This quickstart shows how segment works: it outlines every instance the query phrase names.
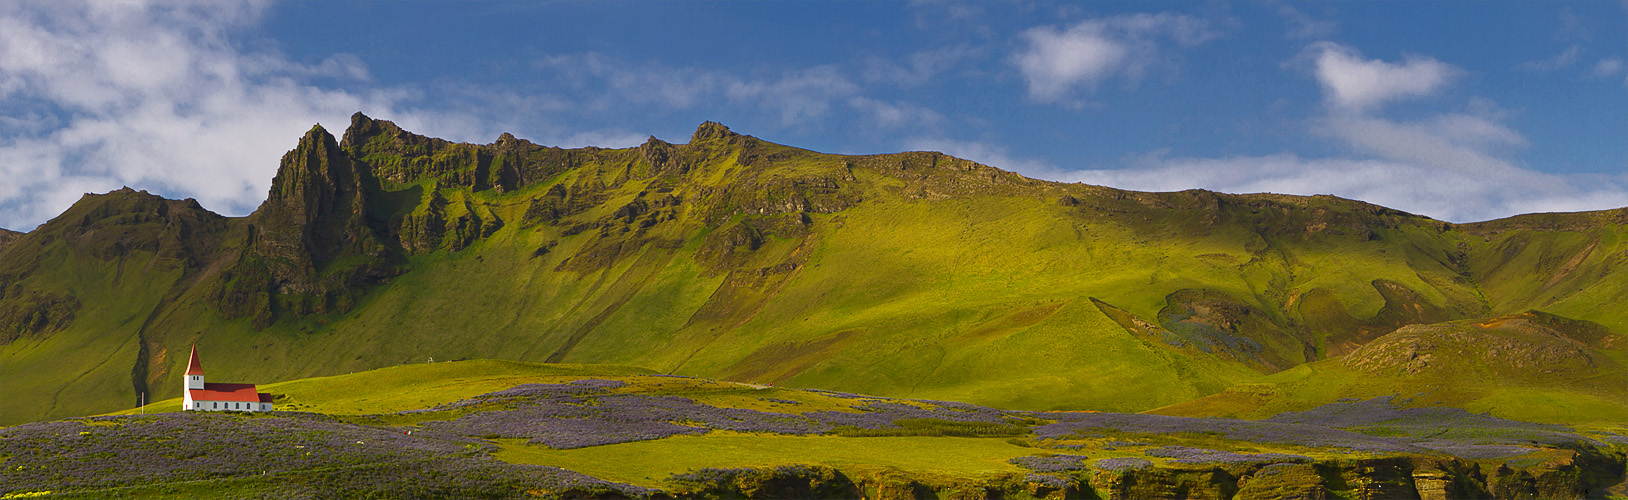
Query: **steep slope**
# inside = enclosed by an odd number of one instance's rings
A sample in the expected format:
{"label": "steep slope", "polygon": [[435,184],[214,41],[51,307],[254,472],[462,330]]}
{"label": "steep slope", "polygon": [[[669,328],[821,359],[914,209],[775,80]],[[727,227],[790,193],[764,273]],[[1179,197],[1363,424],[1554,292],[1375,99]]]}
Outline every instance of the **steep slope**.
{"label": "steep slope", "polygon": [[252,316],[254,329],[266,328],[279,313],[287,315],[319,314],[347,310],[366,286],[398,273],[399,255],[384,242],[368,219],[369,196],[380,191],[369,170],[356,166],[327,131],[318,126],[310,130],[295,149],[283,157],[266,202],[247,218],[238,256],[222,276],[215,303],[222,314],[229,318]]}
{"label": "steep slope", "polygon": [[1566,319],[1538,311],[1494,318],[1402,327],[1369,343],[1343,357],[1307,364],[1207,397],[1159,409],[1152,413],[1181,416],[1222,416],[1262,419],[1282,412],[1304,410],[1341,400],[1398,396],[1417,406],[1451,406],[1513,419],[1551,423],[1619,422],[1628,417],[1628,336],[1612,333],[1596,323]]}
{"label": "steep slope", "polygon": [[[175,376],[186,361],[168,353],[197,342],[224,380],[267,382],[439,359],[478,358],[637,365],[664,372],[912,397],[960,400],[1023,409],[1086,408],[1132,412],[1178,403],[1304,363],[1353,351],[1399,327],[1539,309],[1594,322],[1619,333],[1628,327],[1606,304],[1625,304],[1623,222],[1600,214],[1551,214],[1536,222],[1498,222],[1457,226],[1356,201],[1324,196],[1232,195],[1198,191],[1146,193],[1040,181],[937,153],[834,156],[774,144],[707,122],[683,145],[652,139],[636,149],[553,149],[505,135],[489,145],[462,144],[424,137],[358,113],[340,141],[316,127],[286,156],[265,205],[245,219],[222,219],[193,262],[156,287],[165,295],[79,301],[78,316],[118,307],[139,311],[147,325],[129,351],[101,350],[59,368],[79,374],[101,365],[134,371],[137,381],[118,387],[73,374],[15,373],[37,387],[122,396],[79,403],[110,410],[136,398],[135,388],[150,386],[155,398],[176,397]],[[1,277],[0,310],[46,311],[38,338],[105,337],[105,328],[51,314],[63,281]],[[44,341],[7,345],[0,360],[60,359],[74,350]],[[37,230],[0,254],[4,266],[37,266],[44,254],[20,251],[25,241],[56,242],[61,234]],[[48,405],[0,407],[0,424],[75,413]],[[1537,293],[1522,275],[1556,273],[1556,283]],[[85,257],[58,251],[73,266],[90,266]]]}
{"label": "steep slope", "polygon": [[1564,316],[1597,322],[1618,333],[1628,332],[1628,316],[1621,305],[1628,302],[1628,281],[1621,274],[1628,266],[1628,208],[1569,214],[1531,214],[1462,226],[1461,248],[1469,245],[1468,259],[1463,263],[1466,277],[1479,285],[1492,308],[1501,312],[1512,312],[1531,307]]}

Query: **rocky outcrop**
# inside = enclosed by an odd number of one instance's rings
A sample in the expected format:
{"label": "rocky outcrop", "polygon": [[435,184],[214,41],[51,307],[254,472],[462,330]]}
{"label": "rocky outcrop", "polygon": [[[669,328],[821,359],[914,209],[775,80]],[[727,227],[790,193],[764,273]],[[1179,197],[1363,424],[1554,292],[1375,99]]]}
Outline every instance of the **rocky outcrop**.
{"label": "rocky outcrop", "polygon": [[369,199],[379,188],[369,169],[357,166],[329,133],[317,125],[304,136],[295,149],[284,155],[266,202],[249,217],[241,235],[241,250],[236,260],[222,275],[216,296],[219,309],[227,318],[254,317],[254,324],[261,328],[275,321],[280,310],[296,314],[324,313],[347,310],[366,284],[382,282],[400,271],[393,247],[385,243],[369,219]]}
{"label": "rocky outcrop", "polygon": [[733,216],[742,214],[763,215],[773,215],[804,212],[811,213],[833,213],[845,210],[858,204],[863,197],[856,190],[848,187],[839,179],[827,176],[795,178],[773,178],[758,180],[755,176],[729,184],[699,189],[696,199],[705,205],[705,222],[709,225],[721,224]]}
{"label": "rocky outcrop", "polygon": [[[284,156],[267,199],[252,217],[264,236],[259,240],[268,246],[298,243],[314,265],[321,265],[342,254],[376,253],[382,250],[367,221],[369,196],[378,189],[370,171],[356,166],[328,132],[317,126],[307,133],[295,149]],[[276,234],[286,230],[292,234]]]}
{"label": "rocky outcrop", "polygon": [[709,469],[675,475],[668,479],[672,495],[678,498],[731,498],[754,499],[839,498],[859,498],[859,488],[846,475],[828,466],[791,465],[770,468]]}
{"label": "rocky outcrop", "polygon": [[373,119],[357,112],[339,145],[358,163],[382,181],[399,184],[410,184],[430,180],[436,181],[438,187],[465,187],[475,191],[495,190],[501,193],[538,183],[582,164],[597,148],[570,150],[540,146],[504,133],[494,143],[482,145],[452,142],[406,132],[392,122]]}
{"label": "rocky outcrop", "polygon": [[729,141],[738,141],[746,136],[731,131],[728,127],[716,122],[707,121],[699,125],[690,139],[689,145],[699,145],[705,142],[714,140]]}
{"label": "rocky outcrop", "polygon": [[652,136],[637,149],[644,166],[641,173],[633,178],[645,179],[668,172],[679,174],[687,172],[688,166],[680,162],[675,150],[675,146]]}
{"label": "rocky outcrop", "polygon": [[1177,343],[1201,351],[1235,359],[1257,366],[1268,372],[1275,372],[1304,362],[1316,360],[1315,339],[1304,336],[1294,329],[1277,324],[1271,314],[1220,291],[1183,288],[1166,296],[1166,306],[1159,311],[1158,322],[1178,339]]}
{"label": "rocky outcrop", "polygon": [[1340,363],[1348,367],[1376,374],[1441,374],[1460,369],[1467,363],[1492,370],[1502,376],[1549,375],[1590,371],[1599,364],[1587,346],[1554,329],[1534,321],[1535,315],[1529,313],[1485,320],[1406,326],[1366,344],[1343,358]]}

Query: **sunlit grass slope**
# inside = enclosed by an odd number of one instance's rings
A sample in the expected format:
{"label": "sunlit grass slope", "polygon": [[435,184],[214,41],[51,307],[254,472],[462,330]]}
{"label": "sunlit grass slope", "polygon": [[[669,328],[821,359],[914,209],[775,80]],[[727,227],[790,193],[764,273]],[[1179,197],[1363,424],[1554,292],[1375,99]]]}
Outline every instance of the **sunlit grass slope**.
{"label": "sunlit grass slope", "polygon": [[557,450],[516,441],[500,443],[503,449],[494,455],[507,462],[555,466],[609,480],[657,488],[670,475],[708,468],[768,467],[797,464],[828,465],[858,477],[891,470],[900,471],[930,483],[935,477],[945,483],[1024,471],[1007,461],[1012,458],[1037,454],[1036,448],[1019,446],[999,438],[900,437],[780,436],[716,432],[698,436],[677,436],[660,440],[625,443],[570,450]]}
{"label": "sunlit grass slope", "polygon": [[1515,420],[1563,424],[1620,423],[1628,420],[1628,337],[1610,333],[1601,326],[1540,313],[1527,313],[1505,317],[1406,327],[1378,339],[1344,357],[1307,364],[1230,388],[1218,394],[1150,411],[1164,415],[1264,418],[1286,411],[1301,411],[1346,398],[1364,399],[1392,395],[1412,406],[1450,406]]}

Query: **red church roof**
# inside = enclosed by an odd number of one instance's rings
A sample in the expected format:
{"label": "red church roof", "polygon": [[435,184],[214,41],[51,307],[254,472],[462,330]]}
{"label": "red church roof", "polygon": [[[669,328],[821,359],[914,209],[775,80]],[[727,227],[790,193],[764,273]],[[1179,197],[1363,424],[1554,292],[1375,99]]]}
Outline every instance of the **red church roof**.
{"label": "red church roof", "polygon": [[189,366],[186,375],[202,375],[203,371],[195,345],[193,345],[191,351],[189,362]]}
{"label": "red church roof", "polygon": [[257,393],[255,384],[206,383],[203,390],[190,390],[190,395],[194,401],[218,401],[241,402],[270,402],[271,394]]}

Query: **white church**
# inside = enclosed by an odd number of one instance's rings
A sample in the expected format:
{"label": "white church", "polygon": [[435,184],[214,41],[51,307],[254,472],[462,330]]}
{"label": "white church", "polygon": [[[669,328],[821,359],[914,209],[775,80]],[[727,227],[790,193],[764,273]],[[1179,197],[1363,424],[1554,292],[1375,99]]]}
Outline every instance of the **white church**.
{"label": "white church", "polygon": [[271,394],[257,392],[255,384],[205,383],[203,372],[195,344],[190,353],[189,366],[184,376],[184,395],[183,410],[190,411],[271,411],[273,407]]}

